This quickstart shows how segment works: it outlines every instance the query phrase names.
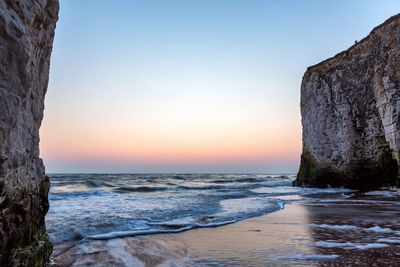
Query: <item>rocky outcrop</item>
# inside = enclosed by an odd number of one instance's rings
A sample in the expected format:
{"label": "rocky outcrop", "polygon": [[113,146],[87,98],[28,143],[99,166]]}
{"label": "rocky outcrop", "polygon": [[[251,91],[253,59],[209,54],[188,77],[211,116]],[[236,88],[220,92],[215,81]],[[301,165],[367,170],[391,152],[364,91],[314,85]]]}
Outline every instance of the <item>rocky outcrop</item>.
{"label": "rocky outcrop", "polygon": [[44,96],[47,89],[49,69],[50,55],[52,48],[55,26],[58,16],[58,0],[0,0],[0,266],[44,266],[48,262],[52,249],[45,230],[45,222],[44,218],[49,206],[47,196],[49,188],[49,180],[45,175],[43,163],[39,156],[39,128],[43,117],[44,101]]}
{"label": "rocky outcrop", "polygon": [[297,178],[294,184],[299,185],[323,187],[328,186],[341,186],[364,189],[375,188],[384,185],[394,185],[397,181],[399,165],[400,133],[400,14],[392,17],[372,31],[368,36],[345,51],[317,65],[308,68],[303,78],[301,89],[301,108],[303,132],[303,149],[300,168]]}

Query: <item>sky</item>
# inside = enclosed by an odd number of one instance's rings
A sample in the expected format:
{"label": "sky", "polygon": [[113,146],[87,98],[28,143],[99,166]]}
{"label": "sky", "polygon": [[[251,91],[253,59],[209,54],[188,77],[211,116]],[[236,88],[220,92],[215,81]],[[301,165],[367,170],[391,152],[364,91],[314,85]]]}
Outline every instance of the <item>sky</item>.
{"label": "sky", "polygon": [[307,68],[346,49],[367,35],[373,28],[400,11],[400,1],[392,0],[222,0],[60,0],[61,4],[52,56],[49,86],[45,101],[45,116],[42,124],[40,148],[48,172],[107,172],[160,173],[164,172],[277,173],[297,173],[301,151],[300,87],[302,76]]}

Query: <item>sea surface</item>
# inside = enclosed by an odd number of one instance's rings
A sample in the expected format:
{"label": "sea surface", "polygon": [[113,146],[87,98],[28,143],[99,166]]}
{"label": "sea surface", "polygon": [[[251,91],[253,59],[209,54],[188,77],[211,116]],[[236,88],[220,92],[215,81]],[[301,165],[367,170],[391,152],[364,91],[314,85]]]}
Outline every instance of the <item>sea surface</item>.
{"label": "sea surface", "polygon": [[284,209],[285,205],[298,200],[298,196],[305,196],[311,194],[335,194],[336,199],[344,198],[350,190],[342,189],[312,189],[292,187],[291,183],[295,179],[295,175],[242,174],[238,175],[232,174],[50,174],[51,180],[51,189],[49,195],[50,209],[46,217],[47,229],[52,242],[58,244],[68,241],[85,239],[104,240],[121,237],[161,233],[176,233],[196,228],[213,227],[234,223],[249,218],[264,215]]}

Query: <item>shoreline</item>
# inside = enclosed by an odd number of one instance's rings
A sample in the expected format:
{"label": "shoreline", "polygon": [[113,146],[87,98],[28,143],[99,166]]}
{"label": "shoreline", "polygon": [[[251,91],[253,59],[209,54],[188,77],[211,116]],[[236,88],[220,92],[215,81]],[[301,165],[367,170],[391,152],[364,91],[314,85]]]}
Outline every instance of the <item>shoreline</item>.
{"label": "shoreline", "polygon": [[[349,198],[342,199],[332,198],[332,194],[326,194],[311,198],[295,197],[299,199],[285,205],[284,209],[265,215],[218,227],[206,228],[198,228],[175,234],[159,234],[101,240],[86,240],[82,242],[68,242],[55,245],[53,255],[57,266],[196,266],[232,266],[236,265],[263,266],[267,263],[274,266],[341,266],[345,265],[362,266],[373,264],[393,265],[400,261],[400,207],[397,196],[363,195],[352,194]],[[292,199],[296,196],[287,196]]]}

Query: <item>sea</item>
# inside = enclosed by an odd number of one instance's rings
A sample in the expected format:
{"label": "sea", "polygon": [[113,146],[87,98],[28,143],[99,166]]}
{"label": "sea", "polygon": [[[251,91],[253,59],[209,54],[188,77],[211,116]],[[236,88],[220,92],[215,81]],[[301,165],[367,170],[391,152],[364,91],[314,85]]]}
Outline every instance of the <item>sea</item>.
{"label": "sea", "polygon": [[343,198],[348,189],[315,189],[294,187],[290,186],[295,178],[294,174],[281,174],[277,175],[265,174],[50,174],[51,180],[51,187],[49,195],[50,209],[46,217],[46,226],[51,241],[56,244],[68,241],[85,239],[104,240],[113,238],[162,233],[176,233],[190,230],[195,228],[216,227],[275,212],[284,209],[285,205],[296,200],[298,196],[332,193],[338,194],[343,193]]}

